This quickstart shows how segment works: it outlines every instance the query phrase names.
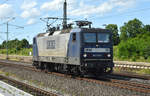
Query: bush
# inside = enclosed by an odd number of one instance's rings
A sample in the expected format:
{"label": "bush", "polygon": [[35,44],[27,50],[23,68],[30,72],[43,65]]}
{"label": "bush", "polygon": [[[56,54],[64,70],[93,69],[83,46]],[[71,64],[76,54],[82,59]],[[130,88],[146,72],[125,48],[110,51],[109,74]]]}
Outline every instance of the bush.
{"label": "bush", "polygon": [[[29,52],[32,52],[32,48],[22,48],[19,50],[18,50],[14,48],[13,49],[9,49],[8,52],[8,54],[13,55],[18,55],[29,56]],[[0,52],[0,54],[6,54],[7,53],[6,49],[1,49]]]}
{"label": "bush", "polygon": [[122,41],[118,46],[116,50],[115,48],[115,52],[114,56],[120,59],[129,59],[133,61],[137,61],[137,59],[143,58],[148,59],[148,58],[150,55],[150,33],[147,34],[141,35],[140,35],[134,38],[130,38],[126,41]]}

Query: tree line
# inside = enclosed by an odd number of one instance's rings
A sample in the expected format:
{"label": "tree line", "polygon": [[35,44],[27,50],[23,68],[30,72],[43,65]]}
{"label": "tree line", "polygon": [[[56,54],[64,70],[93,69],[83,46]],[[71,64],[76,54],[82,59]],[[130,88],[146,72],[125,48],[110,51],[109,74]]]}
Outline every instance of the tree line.
{"label": "tree line", "polygon": [[[135,18],[135,19],[129,21],[124,23],[124,25],[120,27],[120,31],[119,30],[118,26],[115,24],[110,24],[106,26],[106,29],[108,29],[112,31],[113,35],[113,40],[115,48],[114,54],[116,55],[114,56],[120,59],[133,59],[131,60],[135,61],[139,59],[149,59],[150,61],[150,25],[144,25],[140,20]],[[118,33],[120,32],[120,34]]]}
{"label": "tree line", "polygon": [[14,39],[16,40],[9,40],[8,43],[5,41],[4,40],[0,46],[0,54],[6,54],[7,50],[6,51],[6,46],[8,46],[8,54],[12,54],[15,55],[13,54],[18,55],[24,55],[28,56],[30,51],[31,53],[32,51],[32,45],[30,44],[29,43],[26,39],[21,39],[23,40]]}
{"label": "tree line", "polygon": [[[6,46],[8,46],[9,49],[13,49],[14,48],[18,50],[20,50],[22,48],[30,48],[33,46],[31,45],[30,45],[28,41],[25,39],[20,40],[16,39],[14,40],[9,40],[8,43],[5,41],[4,40],[0,46],[0,49],[6,49]],[[7,44],[8,44],[9,45],[7,45]]]}

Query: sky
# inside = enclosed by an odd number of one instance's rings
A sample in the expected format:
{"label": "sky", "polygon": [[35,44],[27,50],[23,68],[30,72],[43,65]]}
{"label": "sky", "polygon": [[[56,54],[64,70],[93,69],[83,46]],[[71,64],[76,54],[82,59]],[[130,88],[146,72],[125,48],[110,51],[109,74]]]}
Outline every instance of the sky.
{"label": "sky", "polygon": [[[62,17],[63,15],[63,4],[64,0],[0,0],[0,45],[5,39],[6,41],[6,33],[7,29],[6,22],[9,21],[8,31],[9,33],[9,40],[12,40],[16,38],[20,40],[24,38],[27,39],[32,45],[32,38],[38,34],[38,33],[42,33],[45,32],[46,28],[46,23],[41,20],[40,19],[40,18],[53,17]],[[150,24],[150,0],[67,0],[68,10],[67,10],[69,21],[70,23],[77,20],[88,20],[93,22],[93,27],[104,28],[104,23],[105,25],[112,24],[117,24],[119,28],[120,27],[123,26],[124,23],[135,18],[136,18],[143,22],[144,25],[149,24]],[[62,21],[57,21],[58,24]]]}

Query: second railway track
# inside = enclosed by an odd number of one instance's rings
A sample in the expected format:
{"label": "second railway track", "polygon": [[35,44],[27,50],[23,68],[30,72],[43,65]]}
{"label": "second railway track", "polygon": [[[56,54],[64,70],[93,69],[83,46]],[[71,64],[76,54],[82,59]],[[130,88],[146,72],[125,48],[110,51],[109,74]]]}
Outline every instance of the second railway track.
{"label": "second railway track", "polygon": [[[106,81],[102,80],[87,78],[74,77],[76,78],[74,79],[83,80],[89,82],[91,82],[104,85],[108,86],[117,87],[123,89],[125,89],[137,92],[146,93],[150,94],[150,85],[148,85],[141,83],[128,81],[124,80],[112,79],[112,78],[108,76],[108,77],[104,78],[106,79],[107,78],[107,79]],[[0,64],[4,65],[5,66],[10,66],[19,68],[20,67],[30,70],[38,72],[43,72],[45,71],[38,70],[36,69],[30,65],[19,64],[19,61],[18,64],[15,64],[12,62],[13,63],[9,62],[10,63],[6,62],[0,62]],[[51,72],[47,72],[47,74],[52,74],[61,76],[65,76],[66,78],[70,78],[71,76],[72,75],[68,75],[59,73]],[[138,77],[138,74],[137,76],[137,77],[135,76],[134,75],[133,78],[139,78]],[[149,77],[145,78],[146,80],[150,80],[150,79],[147,78]],[[131,78],[132,76],[129,76]],[[117,75],[119,75],[118,73]],[[126,76],[127,78],[127,75]],[[143,78],[144,80],[144,77]]]}
{"label": "second railway track", "polygon": [[26,90],[26,92],[28,92],[35,96],[58,96],[58,95],[51,92],[46,91],[42,89],[40,89],[36,87],[34,87],[30,85],[16,80],[11,78],[5,77],[7,76],[0,75],[0,80],[1,80],[13,86],[17,86],[19,89]]}

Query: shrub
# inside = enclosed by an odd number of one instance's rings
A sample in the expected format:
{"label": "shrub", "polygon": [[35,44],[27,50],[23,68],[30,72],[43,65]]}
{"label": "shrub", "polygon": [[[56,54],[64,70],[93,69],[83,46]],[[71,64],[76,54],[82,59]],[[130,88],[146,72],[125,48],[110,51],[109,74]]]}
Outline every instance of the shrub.
{"label": "shrub", "polygon": [[118,57],[116,58],[125,59],[131,59],[132,61],[136,61],[138,59],[142,57],[143,58],[148,59],[148,58],[150,55],[150,34],[148,33],[149,34],[140,35],[134,38],[130,38],[126,41],[122,41],[118,46],[117,49],[117,54],[114,55]]}
{"label": "shrub", "polygon": [[[18,55],[29,56],[29,52],[32,52],[32,48],[22,48],[19,50],[18,50],[14,48],[12,49],[10,49],[8,50],[8,54],[14,55]],[[0,52],[0,54],[6,54],[7,53],[6,49],[1,49]]]}

